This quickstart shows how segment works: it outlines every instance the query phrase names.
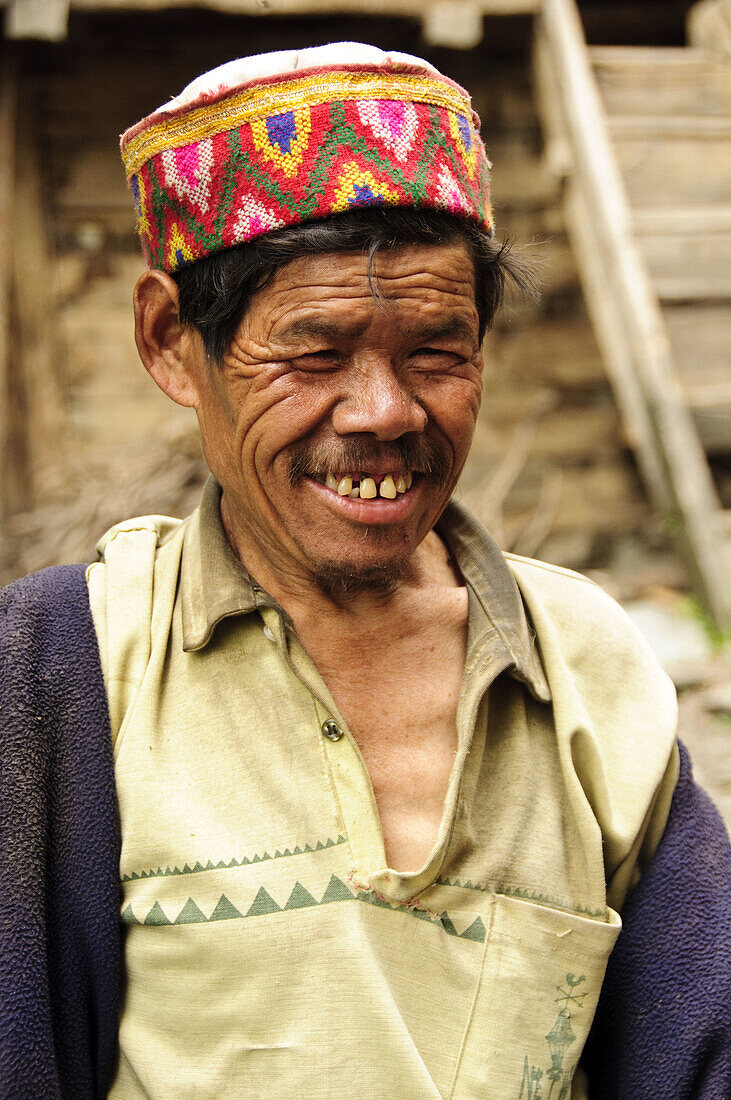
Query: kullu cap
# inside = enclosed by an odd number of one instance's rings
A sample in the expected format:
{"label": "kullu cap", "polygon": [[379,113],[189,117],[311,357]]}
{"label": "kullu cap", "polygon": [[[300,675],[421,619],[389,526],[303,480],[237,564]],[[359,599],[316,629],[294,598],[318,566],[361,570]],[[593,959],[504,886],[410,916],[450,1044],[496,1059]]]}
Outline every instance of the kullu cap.
{"label": "kullu cap", "polygon": [[365,206],[395,206],[445,210],[478,223],[490,235],[493,231],[489,186],[489,162],[479,134],[480,123],[466,91],[419,58],[358,43],[337,43],[309,49],[262,54],[229,62],[194,80],[182,93],[121,135],[121,151],[137,212],[137,229],[150,267],[173,272],[207,256],[283,227]]}

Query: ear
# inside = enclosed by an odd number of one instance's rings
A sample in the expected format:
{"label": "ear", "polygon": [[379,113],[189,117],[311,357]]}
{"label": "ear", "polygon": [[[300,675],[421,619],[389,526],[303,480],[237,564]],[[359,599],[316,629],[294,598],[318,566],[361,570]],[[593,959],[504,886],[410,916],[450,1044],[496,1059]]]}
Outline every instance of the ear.
{"label": "ear", "polygon": [[197,408],[199,401],[197,382],[197,368],[205,361],[202,341],[198,332],[181,324],[178,314],[178,288],[171,276],[164,272],[154,270],[145,272],[138,280],[133,295],[135,322],[135,339],[139,355],[146,369],[163,392],[179,405]]}

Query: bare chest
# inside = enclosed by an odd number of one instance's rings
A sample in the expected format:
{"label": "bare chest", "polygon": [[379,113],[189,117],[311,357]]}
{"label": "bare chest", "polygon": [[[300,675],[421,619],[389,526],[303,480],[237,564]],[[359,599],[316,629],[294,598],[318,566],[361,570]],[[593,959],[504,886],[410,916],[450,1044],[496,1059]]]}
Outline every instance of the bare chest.
{"label": "bare chest", "polygon": [[391,641],[381,639],[380,646],[342,645],[336,660],[323,652],[312,655],[359,748],[369,774],[379,812],[388,865],[400,871],[417,870],[426,862],[437,840],[457,745],[457,709],[463,677],[464,655],[463,629],[455,623],[452,628]]}

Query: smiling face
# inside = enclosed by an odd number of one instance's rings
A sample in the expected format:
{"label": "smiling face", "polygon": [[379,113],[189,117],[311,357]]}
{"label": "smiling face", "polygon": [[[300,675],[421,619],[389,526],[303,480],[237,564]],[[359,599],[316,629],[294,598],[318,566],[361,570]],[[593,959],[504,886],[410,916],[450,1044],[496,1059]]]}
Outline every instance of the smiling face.
{"label": "smiling face", "polygon": [[275,572],[281,581],[314,578],[325,588],[345,581],[349,586],[393,584],[437,520],[452,493],[467,456],[480,403],[482,370],[472,264],[462,242],[448,245],[414,245],[379,254],[375,267],[377,298],[369,286],[367,258],[359,253],[332,253],[298,259],[281,268],[252,301],[221,364],[207,363],[200,342],[193,342],[190,365],[197,389],[197,410],[206,460],[223,489],[222,511],[228,534],[244,564],[263,582],[262,572]]}

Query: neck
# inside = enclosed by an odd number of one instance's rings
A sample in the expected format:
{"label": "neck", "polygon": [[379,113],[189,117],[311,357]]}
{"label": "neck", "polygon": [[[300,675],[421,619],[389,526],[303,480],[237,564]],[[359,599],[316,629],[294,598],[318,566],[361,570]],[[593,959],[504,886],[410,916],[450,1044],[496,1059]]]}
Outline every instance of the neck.
{"label": "neck", "polygon": [[286,556],[261,546],[235,523],[224,496],[221,501],[221,517],[228,540],[236,555],[256,582],[269,593],[290,616],[298,633],[307,624],[337,620],[344,625],[348,622],[361,627],[378,623],[403,610],[405,602],[423,596],[437,588],[458,588],[463,582],[445,544],[434,530],[430,531],[400,569],[375,570],[360,577],[335,574],[329,578],[318,577],[315,571],[283,560]]}

